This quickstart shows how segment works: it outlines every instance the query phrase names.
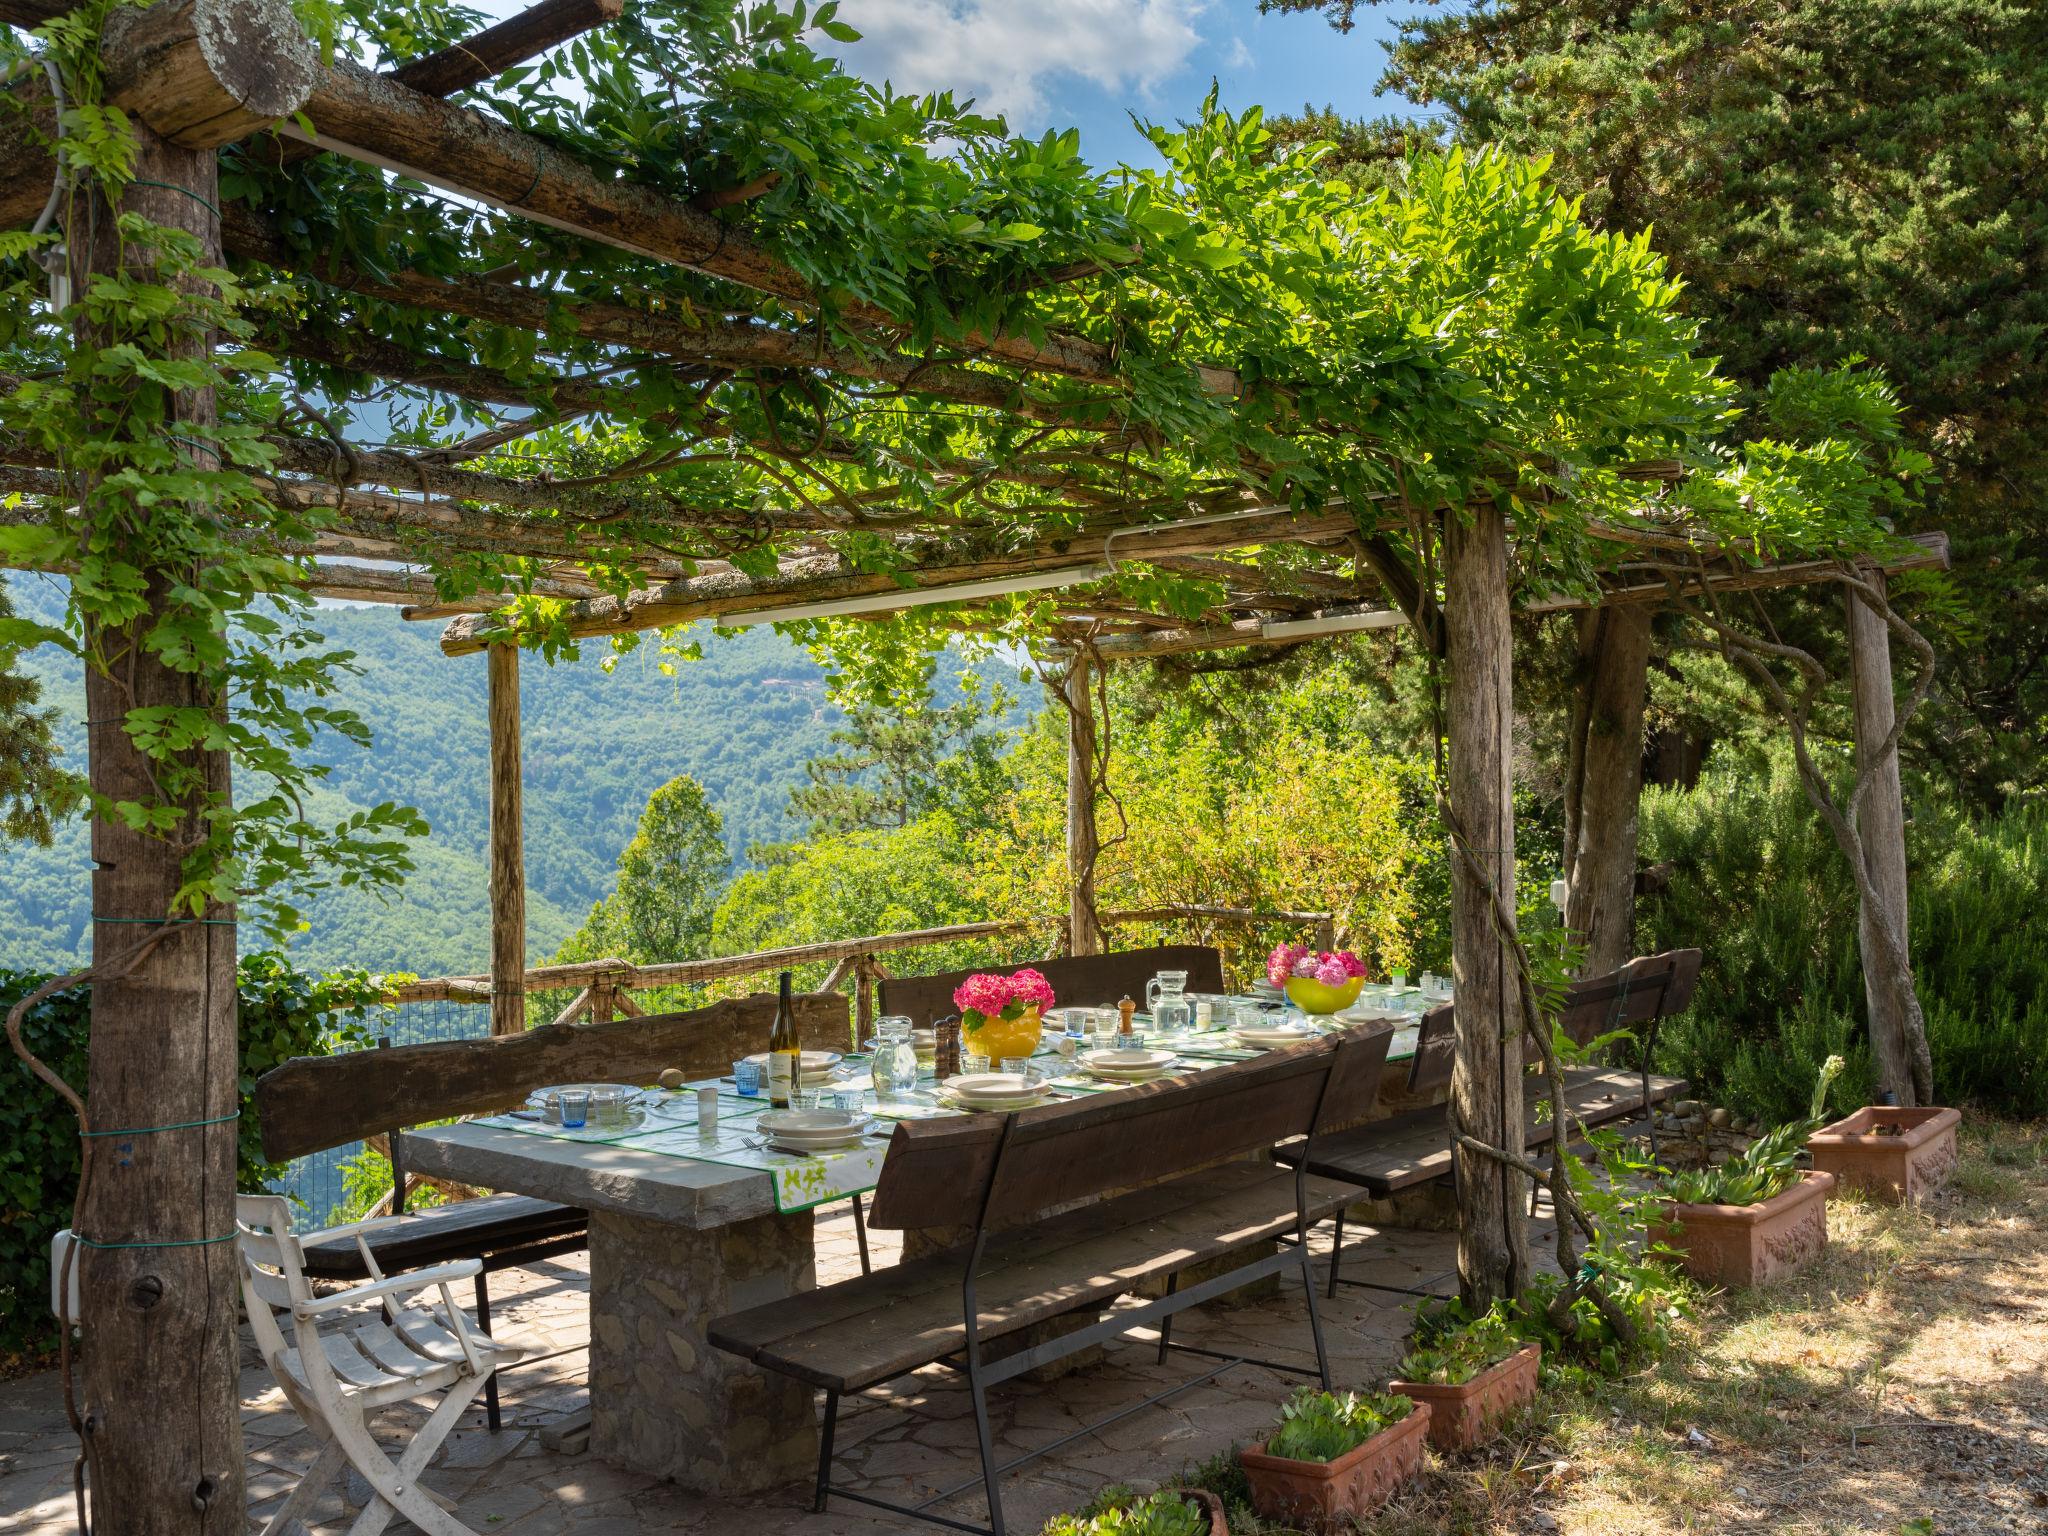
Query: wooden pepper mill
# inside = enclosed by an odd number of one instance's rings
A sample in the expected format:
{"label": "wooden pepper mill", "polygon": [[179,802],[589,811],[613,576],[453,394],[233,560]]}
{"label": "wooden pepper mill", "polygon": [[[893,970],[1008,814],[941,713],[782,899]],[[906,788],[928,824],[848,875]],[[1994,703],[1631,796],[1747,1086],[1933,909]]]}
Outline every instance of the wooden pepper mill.
{"label": "wooden pepper mill", "polygon": [[1121,997],[1117,1005],[1120,1018],[1119,1025],[1119,1034],[1123,1042],[1128,1044],[1134,1034],[1134,1014],[1137,1006],[1131,997],[1126,995]]}
{"label": "wooden pepper mill", "polygon": [[935,1021],[935,1054],[934,1069],[936,1081],[943,1082],[960,1073],[961,1019],[957,1014]]}

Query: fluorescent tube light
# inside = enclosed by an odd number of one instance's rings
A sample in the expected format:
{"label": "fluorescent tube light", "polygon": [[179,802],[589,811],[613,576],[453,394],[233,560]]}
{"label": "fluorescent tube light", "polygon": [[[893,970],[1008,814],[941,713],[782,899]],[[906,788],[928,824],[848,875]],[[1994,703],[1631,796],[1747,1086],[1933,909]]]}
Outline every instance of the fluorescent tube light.
{"label": "fluorescent tube light", "polygon": [[1269,640],[1301,639],[1352,632],[1398,627],[1408,623],[1407,615],[1398,608],[1373,608],[1321,615],[1307,619],[1266,621],[1260,627],[1261,638]]}
{"label": "fluorescent tube light", "polygon": [[738,628],[761,624],[891,611],[1076,585],[1107,579],[1113,573],[1107,564],[1097,563],[985,580],[930,587],[900,588],[878,593],[726,614],[712,620],[719,627]]}

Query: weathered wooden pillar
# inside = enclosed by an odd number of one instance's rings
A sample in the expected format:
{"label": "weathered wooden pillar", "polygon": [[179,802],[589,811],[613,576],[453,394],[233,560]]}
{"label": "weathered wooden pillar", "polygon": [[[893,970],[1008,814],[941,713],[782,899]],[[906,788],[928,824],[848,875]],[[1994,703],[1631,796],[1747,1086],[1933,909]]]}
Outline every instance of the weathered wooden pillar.
{"label": "weathered wooden pillar", "polygon": [[[1456,850],[1452,851],[1452,918],[1456,1053],[1451,1092],[1451,1124],[1477,1140],[1516,1152],[1523,1150],[1523,1025],[1514,960],[1494,920],[1495,890],[1504,893],[1509,914],[1515,910],[1515,870],[1512,789],[1512,657],[1505,526],[1501,514],[1489,505],[1446,518],[1444,560],[1449,798],[1480,872],[1477,877]],[[1459,1213],[1460,1293],[1476,1309],[1519,1292],[1530,1273],[1522,1179],[1495,1160],[1460,1146],[1455,1155]]]}
{"label": "weathered wooden pillar", "polygon": [[1591,611],[1581,619],[1581,674],[1572,722],[1566,816],[1565,872],[1568,888],[1564,925],[1586,942],[1583,975],[1603,975],[1618,969],[1632,957],[1635,877],[1643,748],[1643,726],[1652,613],[1648,604],[1627,604]]}
{"label": "weathered wooden pillar", "polygon": [[[115,817],[91,824],[94,966],[87,1100],[95,1135],[75,1220],[83,1366],[78,1407],[85,1424],[92,1527],[124,1536],[239,1536],[245,1527],[244,1448],[239,1414],[238,1289],[235,1241],[238,1075],[235,908],[215,903],[136,959],[135,947],[170,917],[187,847],[207,838],[206,813],[230,800],[230,766],[225,752],[195,751],[185,759],[191,781],[170,787],[176,825],[146,833]],[[108,100],[125,108],[136,145],[133,178],[114,207],[88,174],[66,212],[70,285],[82,299],[104,278],[164,282],[156,247],[116,223],[125,214],[192,235],[208,265],[221,264],[216,147],[297,109],[309,93],[318,60],[283,3],[248,0],[235,11],[209,0],[168,0],[108,15],[98,48]],[[161,804],[165,776],[123,729],[131,711],[164,708],[226,712],[218,680],[172,669],[148,640],[171,611],[174,586],[205,584],[208,573],[177,562],[142,569],[141,613],[118,627],[87,623],[85,682],[90,786],[106,803]],[[203,445],[218,410],[211,387],[173,395],[146,429],[210,469],[217,463]],[[120,434],[135,402],[102,403],[82,393],[85,429]],[[173,511],[139,502],[121,509],[121,522],[140,533]],[[87,350],[130,339],[80,322],[76,340]],[[213,338],[189,335],[171,344],[180,357],[206,356]],[[189,277],[171,280],[195,297],[212,291]]]}
{"label": "weathered wooden pillar", "polygon": [[1103,933],[1096,904],[1095,865],[1099,850],[1095,797],[1097,736],[1089,660],[1078,650],[1072,656],[1062,683],[1068,721],[1067,857],[1069,880],[1069,953],[1076,955],[1091,955],[1103,952]]}
{"label": "weathered wooden pillar", "polygon": [[491,1034],[517,1034],[525,1028],[525,893],[523,849],[519,671],[519,647],[498,642],[488,647],[490,760]]}
{"label": "weathered wooden pillar", "polygon": [[[1851,808],[1874,900],[1859,901],[1859,939],[1871,1040],[1882,1086],[1906,1106],[1932,1103],[1931,1061],[1921,1009],[1910,969],[1907,872],[1902,795],[1896,742],[1885,750],[1896,720],[1888,631],[1883,617],[1852,589],[1845,591],[1857,772],[1877,765],[1861,804]],[[1858,574],[1882,591],[1883,573],[1868,567]]]}

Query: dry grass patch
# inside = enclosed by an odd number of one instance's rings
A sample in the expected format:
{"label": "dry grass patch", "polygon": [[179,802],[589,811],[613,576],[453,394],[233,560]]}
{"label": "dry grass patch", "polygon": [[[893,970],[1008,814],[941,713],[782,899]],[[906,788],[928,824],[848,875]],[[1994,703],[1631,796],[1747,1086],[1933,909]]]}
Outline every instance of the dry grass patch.
{"label": "dry grass patch", "polygon": [[1966,1128],[1963,1164],[1951,1189],[1921,1209],[1897,1209],[1845,1199],[1831,1204],[1829,1254],[1808,1272],[1763,1290],[1711,1298],[1654,1367],[1590,1393],[1547,1393],[1518,1427],[1472,1457],[1436,1460],[1427,1478],[1363,1528],[1375,1536],[1556,1531],[1566,1536],[1664,1536],[1668,1533],[1784,1533],[1788,1536],[1996,1536],[2048,1530],[2048,1144],[2040,1127]]}

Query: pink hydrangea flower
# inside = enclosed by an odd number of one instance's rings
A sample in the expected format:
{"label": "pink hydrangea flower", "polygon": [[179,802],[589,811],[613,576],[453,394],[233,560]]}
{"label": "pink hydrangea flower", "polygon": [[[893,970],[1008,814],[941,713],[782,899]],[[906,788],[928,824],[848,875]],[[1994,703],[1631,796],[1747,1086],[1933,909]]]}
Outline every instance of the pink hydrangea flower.
{"label": "pink hydrangea flower", "polygon": [[1307,953],[1305,946],[1297,946],[1283,943],[1272,950],[1267,961],[1267,978],[1270,984],[1277,988],[1283,987],[1287,979],[1295,973],[1295,963]]}
{"label": "pink hydrangea flower", "polygon": [[1347,950],[1336,952],[1334,958],[1342,967],[1347,978],[1361,978],[1365,976],[1366,970],[1362,962],[1354,952]]}
{"label": "pink hydrangea flower", "polygon": [[1342,964],[1333,956],[1329,956],[1316,963],[1313,977],[1324,986],[1341,987],[1350,979],[1350,974]]}
{"label": "pink hydrangea flower", "polygon": [[953,999],[956,1006],[964,1013],[972,1012],[988,1017],[993,1017],[1001,1013],[1011,1000],[1012,988],[1008,978],[986,973],[978,973],[967,978],[954,990]]}
{"label": "pink hydrangea flower", "polygon": [[1026,967],[1014,973],[1009,979],[1013,998],[1027,1004],[1036,1004],[1042,1011],[1054,1007],[1055,994],[1048,981],[1041,972],[1034,968]]}

